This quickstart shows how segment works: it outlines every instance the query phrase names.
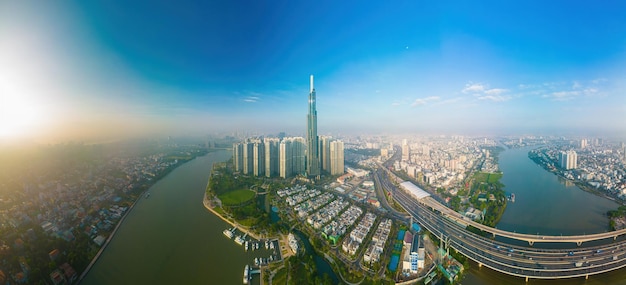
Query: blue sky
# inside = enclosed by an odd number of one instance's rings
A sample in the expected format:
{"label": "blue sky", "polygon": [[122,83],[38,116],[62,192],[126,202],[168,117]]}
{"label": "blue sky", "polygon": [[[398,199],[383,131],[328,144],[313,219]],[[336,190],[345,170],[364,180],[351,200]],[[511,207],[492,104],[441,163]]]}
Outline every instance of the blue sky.
{"label": "blue sky", "polygon": [[215,131],[288,132],[296,135],[305,133],[309,74],[315,74],[320,133],[438,133],[478,134],[521,133],[570,133],[579,131],[587,134],[622,135],[626,133],[626,6],[620,1],[585,3],[581,1],[498,1],[434,3],[423,1],[396,1],[376,3],[357,1],[194,1],[132,1],[2,1],[0,12],[0,94],[33,113],[24,128],[26,132],[61,138],[133,134],[204,133]]}

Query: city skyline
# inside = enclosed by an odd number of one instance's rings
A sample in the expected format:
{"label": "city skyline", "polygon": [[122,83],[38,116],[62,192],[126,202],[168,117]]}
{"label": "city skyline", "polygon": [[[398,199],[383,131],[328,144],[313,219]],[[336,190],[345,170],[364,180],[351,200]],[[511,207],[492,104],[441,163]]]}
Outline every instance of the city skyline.
{"label": "city skyline", "polygon": [[273,133],[284,131],[302,135],[306,75],[315,74],[320,92],[320,134],[397,133],[446,133],[477,134],[537,133],[541,134],[583,132],[590,135],[624,136],[626,116],[625,81],[626,54],[624,4],[615,1],[598,5],[564,2],[433,4],[399,2],[392,5],[358,5],[318,2],[235,5],[230,3],[195,3],[175,4],[131,2],[119,7],[102,3],[60,3],[8,1],[0,5],[0,139],[27,138],[60,141],[75,139],[101,140],[123,136],[162,134],[203,134],[208,132],[237,130]]}

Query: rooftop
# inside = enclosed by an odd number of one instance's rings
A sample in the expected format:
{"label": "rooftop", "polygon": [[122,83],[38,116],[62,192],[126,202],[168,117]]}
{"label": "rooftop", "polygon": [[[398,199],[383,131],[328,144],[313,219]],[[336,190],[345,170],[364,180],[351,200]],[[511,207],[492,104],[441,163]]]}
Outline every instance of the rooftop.
{"label": "rooftop", "polygon": [[431,196],[430,195],[430,194],[408,181],[404,182],[399,185],[405,190],[415,197],[415,198],[419,200],[423,198]]}

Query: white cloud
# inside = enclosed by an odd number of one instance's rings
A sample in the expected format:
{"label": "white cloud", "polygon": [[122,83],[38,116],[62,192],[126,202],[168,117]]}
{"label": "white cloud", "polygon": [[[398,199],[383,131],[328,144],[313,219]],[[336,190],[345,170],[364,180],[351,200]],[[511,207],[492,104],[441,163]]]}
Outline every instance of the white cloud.
{"label": "white cloud", "polygon": [[591,87],[593,88],[588,88],[584,90],[583,91],[584,94],[588,96],[590,96],[595,95],[599,93],[599,90],[596,88],[595,88]]}
{"label": "white cloud", "polygon": [[[512,96],[508,95],[502,95],[505,93],[509,92],[509,89],[499,88],[489,88],[489,85],[480,83],[475,83],[469,82],[461,92],[468,94],[472,94],[479,100],[484,100],[496,102],[502,102],[507,101],[513,98]],[[520,88],[527,88],[529,85],[520,85]]]}
{"label": "white cloud", "polygon": [[471,83],[466,84],[465,88],[461,91],[464,93],[479,93],[484,91],[484,90],[488,87],[480,83],[475,83],[469,82]]}
{"label": "white cloud", "polygon": [[536,85],[528,84],[520,84],[519,83],[518,88],[522,90],[527,89],[534,89],[538,87]]}
{"label": "white cloud", "polygon": [[505,93],[509,91],[508,89],[495,88],[493,89],[489,89],[484,91],[485,94],[490,95],[495,95],[493,96],[499,95],[503,93]]}
{"label": "white cloud", "polygon": [[605,92],[602,92],[603,83],[609,80],[605,79],[602,78],[589,81],[581,81],[577,80],[572,82],[572,84],[568,89],[568,85],[559,83],[558,82],[552,83],[545,83],[546,86],[550,86],[551,92],[543,95],[542,98],[550,99],[553,101],[558,101],[562,102],[574,100],[583,96],[603,96]]}
{"label": "white cloud", "polygon": [[249,103],[255,103],[259,101],[260,99],[260,97],[254,96],[249,96],[245,98],[244,97],[243,101]]}
{"label": "white cloud", "polygon": [[557,91],[559,92],[554,92],[548,95],[544,95],[544,97],[552,98],[553,101],[567,101],[571,100],[580,95],[580,91]]}
{"label": "white cloud", "polygon": [[430,97],[420,98],[416,99],[411,105],[413,107],[424,105],[432,101],[436,101],[440,100],[440,97],[438,96],[428,96]]}
{"label": "white cloud", "polygon": [[503,96],[501,95],[498,94],[494,95],[490,95],[478,96],[477,98],[480,100],[487,100],[495,102],[502,102],[510,100],[513,97],[506,95],[507,96]]}

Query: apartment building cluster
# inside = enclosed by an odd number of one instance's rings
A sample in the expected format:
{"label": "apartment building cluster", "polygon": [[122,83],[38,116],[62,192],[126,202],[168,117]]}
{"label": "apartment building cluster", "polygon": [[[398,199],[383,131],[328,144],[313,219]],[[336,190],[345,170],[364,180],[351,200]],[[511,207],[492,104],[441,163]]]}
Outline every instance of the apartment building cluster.
{"label": "apartment building cluster", "polygon": [[[233,157],[235,170],[247,175],[271,177],[279,177],[286,178],[298,175],[306,175],[307,148],[305,139],[301,137],[286,137],[284,138],[248,138],[242,142],[233,144]],[[344,173],[344,147],[342,141],[322,136],[319,141],[320,165],[323,172],[332,175],[338,175]]]}
{"label": "apartment building cluster", "polygon": [[624,158],[626,151],[626,146],[622,143],[617,144],[597,139],[590,140],[592,143],[585,139],[563,145],[564,138],[554,138],[547,141],[547,146],[530,151],[530,155],[536,158],[536,162],[542,165],[547,169],[558,174],[566,178],[600,190],[613,197],[626,200],[626,161]]}
{"label": "apartment building cluster", "polygon": [[429,185],[436,187],[451,187],[456,183],[464,179],[466,171],[471,168],[480,160],[486,161],[483,164],[484,171],[491,172],[497,171],[497,164],[494,160],[490,158],[490,152],[484,147],[490,147],[496,144],[494,141],[482,139],[466,139],[462,137],[446,137],[444,138],[429,138],[411,141],[406,139],[402,140],[401,150],[402,154],[402,159],[396,162],[394,166],[396,170],[403,170],[412,178]]}

